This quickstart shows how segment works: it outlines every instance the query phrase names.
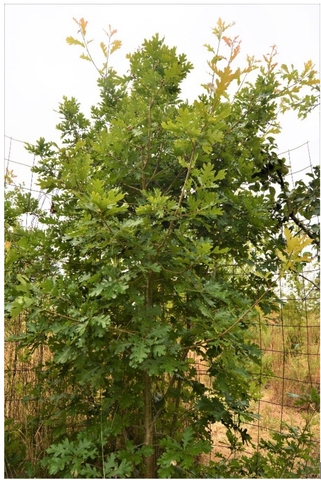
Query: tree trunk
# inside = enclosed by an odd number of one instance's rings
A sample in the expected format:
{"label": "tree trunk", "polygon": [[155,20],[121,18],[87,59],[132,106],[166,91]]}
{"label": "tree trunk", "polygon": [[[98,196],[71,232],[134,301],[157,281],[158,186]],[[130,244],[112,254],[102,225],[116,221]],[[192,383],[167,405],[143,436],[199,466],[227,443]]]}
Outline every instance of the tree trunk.
{"label": "tree trunk", "polygon": [[[153,423],[152,394],[152,381],[150,376],[145,371],[144,378],[144,413],[145,445],[149,446],[153,448],[153,452],[150,456],[146,457],[144,461],[145,467],[145,478],[155,478],[155,473],[156,467],[155,463],[154,438],[153,431],[154,427]],[[153,300],[152,281],[153,273],[149,272],[146,285],[145,302],[147,312],[153,305]]]}
{"label": "tree trunk", "polygon": [[[144,385],[144,417],[145,439],[145,445],[149,446],[154,448],[153,443],[153,423],[152,400],[151,379],[149,375],[145,372]],[[155,453],[145,458],[144,462],[145,464],[145,478],[155,478]]]}

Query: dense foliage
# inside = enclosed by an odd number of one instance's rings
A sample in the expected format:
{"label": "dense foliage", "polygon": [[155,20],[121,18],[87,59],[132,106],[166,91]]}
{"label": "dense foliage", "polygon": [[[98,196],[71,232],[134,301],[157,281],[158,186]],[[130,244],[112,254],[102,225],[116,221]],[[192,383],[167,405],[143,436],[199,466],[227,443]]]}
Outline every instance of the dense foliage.
{"label": "dense foliage", "polygon": [[[261,352],[252,340],[251,325],[259,313],[274,309],[273,276],[285,262],[290,269],[309,257],[300,255],[304,245],[319,243],[315,225],[310,224],[317,207],[317,170],[309,186],[299,182],[292,191],[287,181],[285,159],[278,156],[275,134],[279,132],[279,113],[295,109],[303,119],[316,104],[318,84],[312,62],[306,62],[302,71],[277,65],[275,48],[260,62],[248,57],[244,68],[232,68],[241,48],[238,40],[226,37],[227,26],[220,19],[213,31],[221,50],[209,46],[211,79],[203,85],[204,92],[192,103],[180,99],[181,85],[192,68],[185,55],[167,46],[159,35],[145,41],[139,49],[128,56],[129,72],[121,77],[109,66],[111,53],[121,46],[110,29],[108,33],[109,44],[100,43],[105,62],[99,72],[100,103],[92,108],[91,119],[85,118],[76,98],[64,98],[59,107],[61,146],[41,138],[36,145],[27,147],[40,158],[36,171],[41,189],[53,196],[50,212],[42,211],[32,199],[13,191],[7,198],[6,228],[7,308],[9,318],[24,314],[26,330],[15,340],[32,351],[42,344],[51,352],[38,371],[38,385],[30,397],[44,394],[42,416],[53,429],[52,443],[42,462],[51,476],[88,478],[95,477],[178,477],[209,476],[213,467],[202,466],[201,455],[211,451],[210,425],[219,421],[244,444],[251,440],[243,423],[256,417],[248,408],[260,387],[251,373],[260,362]],[[82,57],[93,62],[86,38],[87,21],[78,21],[81,41],[69,36],[67,42],[86,49]],[[17,217],[26,212],[38,216],[38,228],[21,229]],[[208,376],[199,376],[195,359],[202,362]],[[294,238],[290,231],[305,234]]]}

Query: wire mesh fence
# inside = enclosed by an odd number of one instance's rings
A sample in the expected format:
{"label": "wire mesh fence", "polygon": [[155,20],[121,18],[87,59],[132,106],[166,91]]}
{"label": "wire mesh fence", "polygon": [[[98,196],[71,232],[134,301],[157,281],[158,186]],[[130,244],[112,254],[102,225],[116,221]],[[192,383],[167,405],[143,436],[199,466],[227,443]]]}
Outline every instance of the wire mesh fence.
{"label": "wire mesh fence", "polygon": [[[255,333],[254,337],[262,352],[263,358],[262,367],[257,371],[252,371],[252,376],[257,378],[261,387],[260,398],[251,407],[258,417],[257,421],[246,425],[257,450],[261,440],[269,438],[270,433],[281,433],[286,431],[289,426],[305,429],[307,418],[313,417],[314,425],[309,425],[315,435],[316,455],[319,455],[320,442],[319,435],[319,412],[315,412],[315,407],[311,404],[307,404],[303,407],[297,404],[297,399],[307,394],[313,390],[320,391],[320,334],[319,297],[317,285],[311,286],[311,281],[308,276],[312,277],[318,275],[318,269],[306,269],[295,291],[289,291],[290,279],[282,278],[279,282],[279,293],[280,306],[278,311],[269,316],[260,316],[254,327]],[[214,446],[210,459],[215,458],[215,453],[230,449],[230,445],[225,435],[225,430],[220,424],[216,424],[211,427]],[[199,381],[203,379],[207,371],[206,365],[198,364]],[[245,449],[244,453],[253,454],[253,449]]]}
{"label": "wire mesh fence", "polygon": [[[267,438],[271,432],[283,432],[285,424],[301,427],[306,425],[308,416],[313,414],[314,422],[310,427],[315,435],[316,455],[319,451],[319,417],[318,412],[313,411],[313,405],[297,406],[296,400],[314,389],[320,392],[320,338],[319,293],[317,280],[319,268],[309,266],[295,279],[289,276],[279,280],[278,295],[280,302],[277,312],[269,316],[259,315],[257,323],[252,326],[255,340],[263,354],[262,368],[252,373],[262,387],[258,400],[250,407],[258,416],[257,420],[247,425],[254,447],[244,450],[249,454],[253,453],[253,448],[259,448],[260,441]],[[28,423],[28,419],[36,415],[44,401],[46,393],[40,391],[39,395],[30,396],[30,385],[37,381],[36,371],[43,366],[49,353],[43,346],[32,352],[19,348],[16,343],[7,343],[5,351],[5,418]],[[6,189],[20,188],[27,191],[38,200],[40,208],[50,211],[51,196],[41,191],[37,186],[36,177],[31,168],[36,164],[36,158],[26,152],[22,141],[9,137],[5,137],[5,160],[6,172],[11,174],[11,181],[6,183]],[[286,152],[290,179],[294,183],[299,178],[304,180],[306,174],[312,172],[313,164],[308,142]],[[28,455],[32,458],[47,447],[51,436],[47,426],[38,424],[35,428],[33,443],[27,445]],[[215,424],[210,427],[213,441],[213,450],[209,456],[209,460],[214,460],[216,454],[230,448],[225,435],[225,429],[219,424]],[[24,318],[20,316],[13,321],[7,320],[6,330],[8,335],[16,335],[24,329]],[[206,381],[207,365],[203,364],[199,357],[194,357],[199,380]],[[23,224],[27,228],[38,226],[37,217],[29,213],[24,215]],[[299,151],[300,164],[292,160]]]}

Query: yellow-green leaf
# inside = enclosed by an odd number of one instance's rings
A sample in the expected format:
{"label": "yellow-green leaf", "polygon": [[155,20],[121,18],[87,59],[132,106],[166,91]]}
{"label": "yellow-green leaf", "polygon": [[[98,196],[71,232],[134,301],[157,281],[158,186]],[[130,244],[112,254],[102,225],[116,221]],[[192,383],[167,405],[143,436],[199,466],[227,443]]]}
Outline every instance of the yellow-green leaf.
{"label": "yellow-green leaf", "polygon": [[120,40],[116,40],[112,42],[110,53],[111,54],[117,50],[121,47],[122,43]]}
{"label": "yellow-green leaf", "polygon": [[70,36],[69,35],[66,39],[66,42],[70,45],[78,45],[84,47],[85,47],[84,43]]}
{"label": "yellow-green leaf", "polygon": [[106,45],[102,42],[101,41],[100,46],[104,55],[104,57],[107,57],[107,49]]}
{"label": "yellow-green leaf", "polygon": [[81,53],[80,58],[81,58],[88,61],[92,61],[90,57],[88,55],[82,54]]}

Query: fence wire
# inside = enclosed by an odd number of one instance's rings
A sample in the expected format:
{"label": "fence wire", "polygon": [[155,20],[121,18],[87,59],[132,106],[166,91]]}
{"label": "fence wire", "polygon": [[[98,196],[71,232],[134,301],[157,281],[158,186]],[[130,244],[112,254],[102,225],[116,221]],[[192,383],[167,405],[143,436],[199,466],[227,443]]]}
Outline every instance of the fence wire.
{"label": "fence wire", "polygon": [[[261,370],[251,372],[261,386],[260,398],[251,406],[253,412],[258,414],[258,420],[246,425],[257,450],[261,440],[267,439],[270,434],[284,431],[285,424],[300,426],[304,424],[304,418],[314,409],[313,405],[297,406],[295,400],[301,395],[307,394],[312,388],[320,391],[320,345],[319,290],[315,281],[320,270],[307,267],[298,278],[296,288],[292,288],[290,279],[280,278],[277,292],[281,301],[279,311],[267,317],[259,317],[257,324],[253,326],[256,340],[263,354],[263,360]],[[6,418],[19,420],[28,423],[29,416],[35,416],[41,408],[41,397],[25,398],[30,393],[30,384],[36,384],[36,369],[44,363],[48,354],[42,346],[31,355],[26,351],[18,350],[17,345],[11,343],[6,346],[5,357],[5,412]],[[5,172],[14,174],[10,183],[5,184],[7,190],[19,187],[27,191],[39,201],[39,206],[43,209],[50,210],[51,196],[38,189],[36,175],[30,170],[36,163],[36,158],[25,150],[23,141],[5,135]],[[290,179],[294,186],[296,180],[304,178],[304,174],[312,172],[313,166],[308,142],[286,152]],[[225,429],[219,424],[215,424],[210,427],[214,447],[209,457],[213,461],[216,453],[221,453],[230,447],[225,436]],[[196,355],[194,359],[197,369],[198,379],[206,382],[207,368]],[[18,334],[23,328],[23,320],[19,317],[7,326],[9,334]],[[35,431],[34,444],[28,447],[37,451],[44,449],[43,438],[44,432]],[[37,227],[37,217],[27,213],[23,220],[25,227]],[[319,445],[319,423],[312,426],[316,444]],[[300,157],[299,167],[292,162],[295,155]],[[253,454],[253,448],[245,449],[244,453]],[[235,265],[231,265],[231,273],[235,269]],[[49,429],[42,424],[43,429]],[[77,428],[75,423],[72,428]]]}

